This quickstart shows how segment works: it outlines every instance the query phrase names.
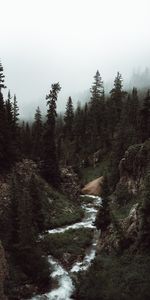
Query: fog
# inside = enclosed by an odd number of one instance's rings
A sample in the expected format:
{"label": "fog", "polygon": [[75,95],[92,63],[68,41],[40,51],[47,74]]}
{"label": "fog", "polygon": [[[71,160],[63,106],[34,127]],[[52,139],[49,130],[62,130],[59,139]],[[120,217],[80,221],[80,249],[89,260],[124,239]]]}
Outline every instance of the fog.
{"label": "fog", "polygon": [[62,88],[59,97],[58,106],[58,110],[64,110],[67,98],[71,95],[74,101],[81,100],[82,96],[91,86],[95,72],[98,68],[105,84],[112,83],[117,71],[120,71],[126,83],[130,81],[133,71],[137,71],[144,72],[145,68],[150,66],[149,60],[150,56],[150,20],[149,16],[150,6],[150,0],[38,0],[0,0],[1,15],[0,44],[0,56],[6,78],[6,85],[10,89],[12,94],[16,93],[22,116],[30,117],[38,104],[42,108],[46,104],[45,96],[49,91],[52,83],[59,81]]}

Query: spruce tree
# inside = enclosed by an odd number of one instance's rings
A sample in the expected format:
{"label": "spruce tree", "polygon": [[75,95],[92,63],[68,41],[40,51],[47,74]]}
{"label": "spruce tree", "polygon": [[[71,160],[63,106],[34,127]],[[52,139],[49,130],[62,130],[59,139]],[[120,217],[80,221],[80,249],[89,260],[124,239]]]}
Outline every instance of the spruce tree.
{"label": "spruce tree", "polygon": [[136,130],[137,129],[138,129],[139,113],[139,101],[138,92],[136,88],[134,87],[132,91],[132,96],[130,115],[131,113],[131,122]]}
{"label": "spruce tree", "polygon": [[4,81],[3,68],[1,62],[0,65],[0,169],[1,171],[4,170],[7,164],[6,161],[7,159],[6,154],[6,150],[5,146],[6,142],[6,113],[4,101],[2,91],[2,89],[4,89],[7,87],[4,85]]}
{"label": "spruce tree", "polygon": [[34,116],[34,121],[32,129],[32,156],[34,160],[39,160],[41,158],[42,144],[42,136],[43,130],[42,117],[41,112],[39,106],[38,106],[36,110],[35,117]]}
{"label": "spruce tree", "polygon": [[26,124],[23,120],[21,127],[20,128],[20,138],[21,142],[20,140],[21,150],[22,158],[31,158],[32,150],[32,136],[31,127],[29,123],[27,121]]}
{"label": "spruce tree", "polygon": [[74,125],[73,130],[74,138],[75,148],[74,146],[75,155],[78,156],[82,147],[82,111],[80,102],[79,102],[76,109],[74,117]]}
{"label": "spruce tree", "polygon": [[5,144],[6,150],[5,152],[7,156],[7,162],[8,166],[11,166],[14,162],[16,160],[17,154],[17,149],[18,145],[15,142],[16,137],[14,134],[13,113],[13,109],[11,100],[12,98],[9,90],[8,95],[8,97],[6,101],[5,102],[6,119],[5,128],[5,140],[6,140]]}
{"label": "spruce tree", "polygon": [[97,71],[95,76],[94,77],[94,82],[90,91],[91,92],[90,107],[89,120],[91,135],[90,133],[91,139],[90,143],[94,147],[91,149],[93,153],[95,151],[99,148],[103,145],[103,130],[104,126],[103,125],[105,105],[104,102],[104,91],[103,82],[101,77],[99,71]]}
{"label": "spruce tree", "polygon": [[13,121],[13,117],[12,106],[11,100],[12,98],[10,92],[10,91],[9,89],[8,96],[8,97],[5,103],[6,109],[6,118],[8,123],[12,130]]}
{"label": "spruce tree", "polygon": [[146,139],[150,138],[150,89],[149,91],[148,89],[147,94],[143,102],[142,109],[141,107],[140,114],[140,123],[141,127],[140,125],[141,131],[141,140],[143,143]]}
{"label": "spruce tree", "polygon": [[65,127],[64,125],[65,136],[70,139],[72,139],[72,137],[73,131],[72,133],[73,127],[74,113],[73,102],[72,104],[72,99],[73,98],[69,97],[67,102],[66,109],[64,117]]}
{"label": "spruce tree", "polygon": [[51,183],[54,187],[58,186],[60,178],[59,175],[59,168],[58,164],[57,153],[55,135],[56,119],[57,115],[56,110],[56,105],[58,94],[61,89],[59,82],[51,85],[51,89],[49,94],[46,97],[48,109],[47,112],[47,119],[45,124],[43,140],[43,163],[42,172],[46,180]]}
{"label": "spruce tree", "polygon": [[16,95],[14,95],[13,104],[12,111],[13,109],[13,118],[14,130],[15,134],[17,134],[18,128],[19,124],[18,126],[19,116],[19,108],[18,107]]}
{"label": "spruce tree", "polygon": [[123,99],[126,94],[127,93],[123,91],[123,82],[122,75],[118,72],[116,77],[114,81],[114,86],[112,90],[110,91],[112,104],[113,108],[113,112],[112,116],[113,120],[113,128],[114,128],[116,124],[120,121],[121,113],[122,109]]}
{"label": "spruce tree", "polygon": [[100,99],[103,98],[104,94],[103,82],[99,72],[98,69],[94,77],[94,82],[90,91],[91,93],[91,103],[95,103],[99,102]]}
{"label": "spruce tree", "polygon": [[14,144],[16,155],[17,160],[19,157],[20,159],[21,153],[21,135],[19,123],[19,109],[17,101],[16,95],[14,95],[12,105],[13,121],[13,138]]}

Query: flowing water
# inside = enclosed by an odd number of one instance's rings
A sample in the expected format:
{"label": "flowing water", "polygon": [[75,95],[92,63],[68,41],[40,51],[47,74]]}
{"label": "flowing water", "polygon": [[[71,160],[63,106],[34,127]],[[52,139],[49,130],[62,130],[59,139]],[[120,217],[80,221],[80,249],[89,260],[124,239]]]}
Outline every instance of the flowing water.
{"label": "flowing water", "polygon": [[[91,245],[85,252],[85,256],[82,262],[76,261],[72,267],[71,267],[70,271],[65,270],[65,269],[53,256],[48,256],[48,260],[50,265],[52,269],[51,277],[58,283],[58,287],[43,295],[35,296],[30,300],[72,300],[71,296],[73,293],[75,288],[73,284],[72,278],[72,274],[75,272],[84,271],[88,269],[90,265],[96,254],[96,247],[99,237],[100,232],[96,230],[94,223],[97,211],[102,202],[101,198],[97,196],[93,196],[85,195],[93,200],[89,203],[86,203],[83,199],[83,203],[82,207],[85,211],[85,215],[82,221],[75,224],[54,229],[47,231],[51,234],[58,233],[62,233],[69,229],[92,228],[94,229],[93,237],[93,241]],[[83,198],[84,199],[84,195]]]}

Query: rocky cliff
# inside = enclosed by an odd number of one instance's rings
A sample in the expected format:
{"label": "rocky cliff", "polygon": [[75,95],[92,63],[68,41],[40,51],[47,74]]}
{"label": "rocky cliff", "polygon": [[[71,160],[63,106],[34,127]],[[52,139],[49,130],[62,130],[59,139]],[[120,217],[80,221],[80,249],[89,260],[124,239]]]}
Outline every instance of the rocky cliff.
{"label": "rocky cliff", "polygon": [[143,189],[143,181],[145,177],[145,176],[150,168],[150,140],[147,140],[146,142],[142,144],[138,144],[130,146],[127,151],[126,151],[124,156],[121,160],[119,166],[120,176],[120,180],[117,186],[121,185],[125,185],[128,189],[128,191],[134,194],[136,194],[141,190]]}
{"label": "rocky cliff", "polygon": [[70,166],[62,168],[61,169],[61,179],[62,183],[61,184],[61,188],[62,192],[68,196],[71,200],[77,200],[79,198],[80,192],[80,186],[79,179],[77,175],[74,171],[72,167]]}
{"label": "rocky cliff", "polygon": [[[149,249],[150,212],[150,174],[149,176],[150,168],[150,140],[147,140],[145,143],[136,145],[129,147],[119,164],[120,178],[115,191],[107,200],[109,203],[109,211],[101,207],[97,219],[97,223],[102,232],[101,233],[101,237],[98,246],[98,252],[104,251],[108,253],[117,252],[121,252],[127,249],[131,252],[141,251]],[[108,212],[109,214],[110,222],[106,222],[104,221],[108,219]],[[103,217],[103,221],[98,220],[102,215]],[[107,223],[107,227],[102,225]],[[124,216],[121,212],[124,211]]]}

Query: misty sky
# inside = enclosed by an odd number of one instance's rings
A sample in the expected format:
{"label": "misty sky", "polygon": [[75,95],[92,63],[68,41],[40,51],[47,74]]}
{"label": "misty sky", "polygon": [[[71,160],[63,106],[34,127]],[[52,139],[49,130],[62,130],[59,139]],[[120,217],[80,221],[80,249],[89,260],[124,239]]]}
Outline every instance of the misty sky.
{"label": "misty sky", "polygon": [[16,93],[22,115],[27,113],[27,107],[29,117],[38,104],[42,107],[45,102],[45,96],[49,91],[51,84],[59,81],[62,88],[59,98],[58,107],[64,110],[66,99],[71,95],[73,99],[78,100],[76,96],[90,88],[93,81],[93,76],[98,68],[104,81],[104,82],[113,80],[118,70],[122,73],[124,80],[128,79],[134,69],[149,67],[150,49],[150,19],[149,15],[150,9],[150,0],[4,0],[0,0],[0,8],[1,12],[0,23],[0,56],[6,78],[6,84],[12,93]]}

